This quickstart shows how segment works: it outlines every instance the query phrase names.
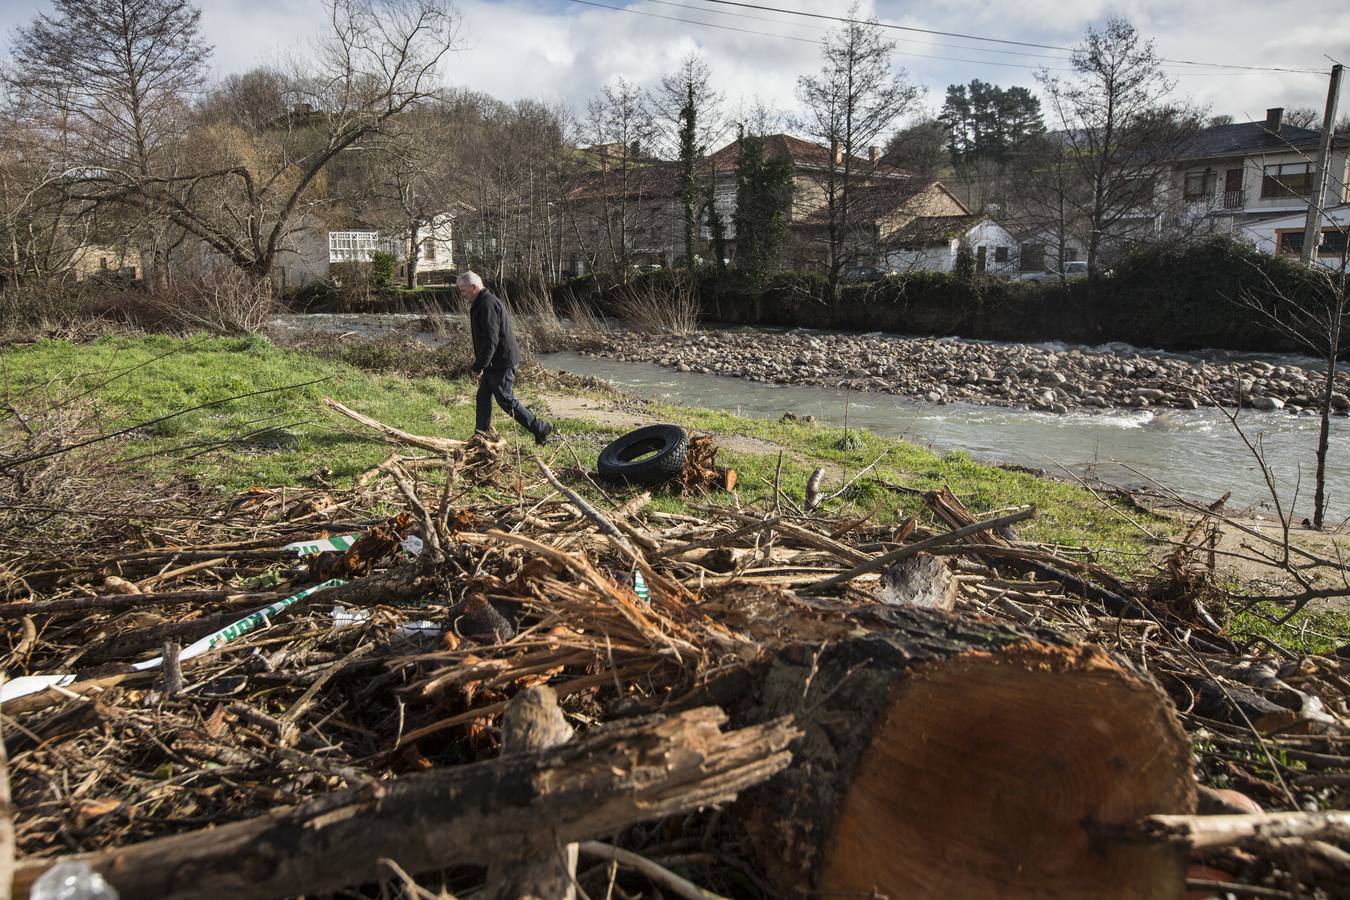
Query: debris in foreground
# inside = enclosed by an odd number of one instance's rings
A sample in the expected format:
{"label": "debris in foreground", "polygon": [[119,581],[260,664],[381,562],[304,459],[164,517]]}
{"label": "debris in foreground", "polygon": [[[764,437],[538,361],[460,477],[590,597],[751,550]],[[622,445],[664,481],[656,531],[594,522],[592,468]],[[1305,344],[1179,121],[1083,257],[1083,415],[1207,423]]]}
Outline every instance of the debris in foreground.
{"label": "debris in foreground", "polygon": [[1179,897],[1187,884],[1236,882],[1290,895],[1335,896],[1350,872],[1345,814],[1310,811],[1346,806],[1348,660],[1318,657],[1286,660],[1242,652],[1181,605],[1114,578],[1080,555],[1019,540],[1009,529],[1034,510],[974,515],[948,491],[923,495],[937,526],[801,513],[787,496],[772,510],[708,505],[692,516],[654,511],[641,493],[604,505],[585,499],[586,485],[539,462],[537,479],[506,470],[502,444],[420,437],[365,419],[386,440],[431,456],[392,455],[351,490],[258,490],[208,508],[198,496],[179,519],[128,529],[120,546],[32,554],[21,561],[25,591],[0,606],[11,635],[10,678],[58,677],[25,694],[11,686],[2,710],[17,851],[16,897],[58,859],[83,859],[126,898],[311,895],[413,875],[451,891],[573,882],[594,896],[615,878],[629,893],[690,887],[731,895]]}

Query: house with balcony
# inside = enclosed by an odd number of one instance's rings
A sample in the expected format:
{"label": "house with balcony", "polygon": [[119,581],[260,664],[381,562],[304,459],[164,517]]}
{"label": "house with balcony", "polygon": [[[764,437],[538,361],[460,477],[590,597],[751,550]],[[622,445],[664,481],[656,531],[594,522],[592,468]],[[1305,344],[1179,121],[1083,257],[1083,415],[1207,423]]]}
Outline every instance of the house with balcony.
{"label": "house with balcony", "polygon": [[[1316,163],[1322,131],[1285,124],[1282,108],[1271,108],[1264,120],[1213,126],[1202,130],[1175,162],[1171,187],[1173,194],[1181,198],[1172,224],[1180,228],[1243,237],[1248,227],[1261,220],[1305,213],[1313,193]],[[1321,207],[1334,207],[1347,202],[1347,183],[1350,179],[1350,137],[1336,137],[1333,144],[1325,193],[1316,200]]]}

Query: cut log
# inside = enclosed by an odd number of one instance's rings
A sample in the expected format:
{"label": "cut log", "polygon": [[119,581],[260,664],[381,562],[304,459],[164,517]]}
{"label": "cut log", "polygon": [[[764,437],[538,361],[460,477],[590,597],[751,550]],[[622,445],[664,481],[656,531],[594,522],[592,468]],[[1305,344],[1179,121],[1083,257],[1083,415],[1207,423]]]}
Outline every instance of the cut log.
{"label": "cut log", "polygon": [[[725,733],[718,727],[727,719],[719,709],[703,708],[619,727],[551,751],[415,774],[376,785],[343,791],[261,817],[76,857],[104,876],[124,900],[228,897],[234,900],[320,894],[387,877],[386,858],[412,874],[463,864],[483,864],[516,856],[526,839],[566,844],[622,830],[630,825],[729,801],[742,790],[779,772],[791,760],[786,745],[798,734],[785,719]],[[34,881],[54,860],[21,861],[14,874],[14,896],[25,898]]]}
{"label": "cut log", "polygon": [[883,896],[908,898],[1154,898],[1182,896],[1185,854],[1169,847],[1100,842],[1094,823],[1129,824],[1160,811],[1193,812],[1196,800],[1187,741],[1168,698],[1155,683],[1095,648],[1075,645],[1049,632],[1030,632],[921,609],[874,605],[867,614],[888,623],[890,630],[832,644],[789,647],[761,667],[724,678],[708,688],[747,721],[792,714],[806,735],[794,748],[794,766],[739,802],[749,836],[779,896]]}

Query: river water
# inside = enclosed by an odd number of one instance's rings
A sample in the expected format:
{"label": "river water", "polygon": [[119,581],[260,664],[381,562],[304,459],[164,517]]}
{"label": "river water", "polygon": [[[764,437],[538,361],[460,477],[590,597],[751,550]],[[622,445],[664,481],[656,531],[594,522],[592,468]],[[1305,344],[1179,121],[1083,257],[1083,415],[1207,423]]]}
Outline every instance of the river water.
{"label": "river water", "polygon": [[[789,411],[835,425],[848,424],[928,446],[940,452],[963,450],[976,460],[1031,467],[1062,475],[1067,472],[1128,487],[1161,486],[1207,504],[1231,489],[1230,507],[1272,508],[1260,469],[1238,433],[1219,410],[1127,410],[1060,415],[964,403],[935,405],[890,395],[808,386],[771,385],[737,378],[674,371],[653,364],[620,362],[566,352],[541,356],[544,366],[605,379],[622,389],[644,397],[774,419]],[[1238,420],[1251,441],[1260,445],[1287,508],[1292,497],[1298,517],[1310,515],[1318,422],[1315,417],[1243,410]],[[413,333],[417,316],[279,316],[275,325],[283,330],[328,331],[373,334],[394,330]],[[1343,435],[1350,422],[1334,419],[1328,467],[1328,521],[1350,517],[1350,450]],[[1274,354],[1260,357],[1275,364],[1292,361]]]}

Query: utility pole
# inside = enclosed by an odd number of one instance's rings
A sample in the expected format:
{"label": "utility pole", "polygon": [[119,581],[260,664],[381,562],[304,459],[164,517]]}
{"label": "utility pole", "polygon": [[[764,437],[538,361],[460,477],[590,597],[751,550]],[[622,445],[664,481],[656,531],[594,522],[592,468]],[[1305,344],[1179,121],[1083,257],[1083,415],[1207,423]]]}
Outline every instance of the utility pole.
{"label": "utility pole", "polygon": [[1343,68],[1342,64],[1335,64],[1331,70],[1322,134],[1313,182],[1313,192],[1309,199],[1301,257],[1305,265],[1316,262],[1321,233],[1320,220],[1328,179],[1330,154],[1334,137],[1334,123],[1337,110],[1341,76]]}

